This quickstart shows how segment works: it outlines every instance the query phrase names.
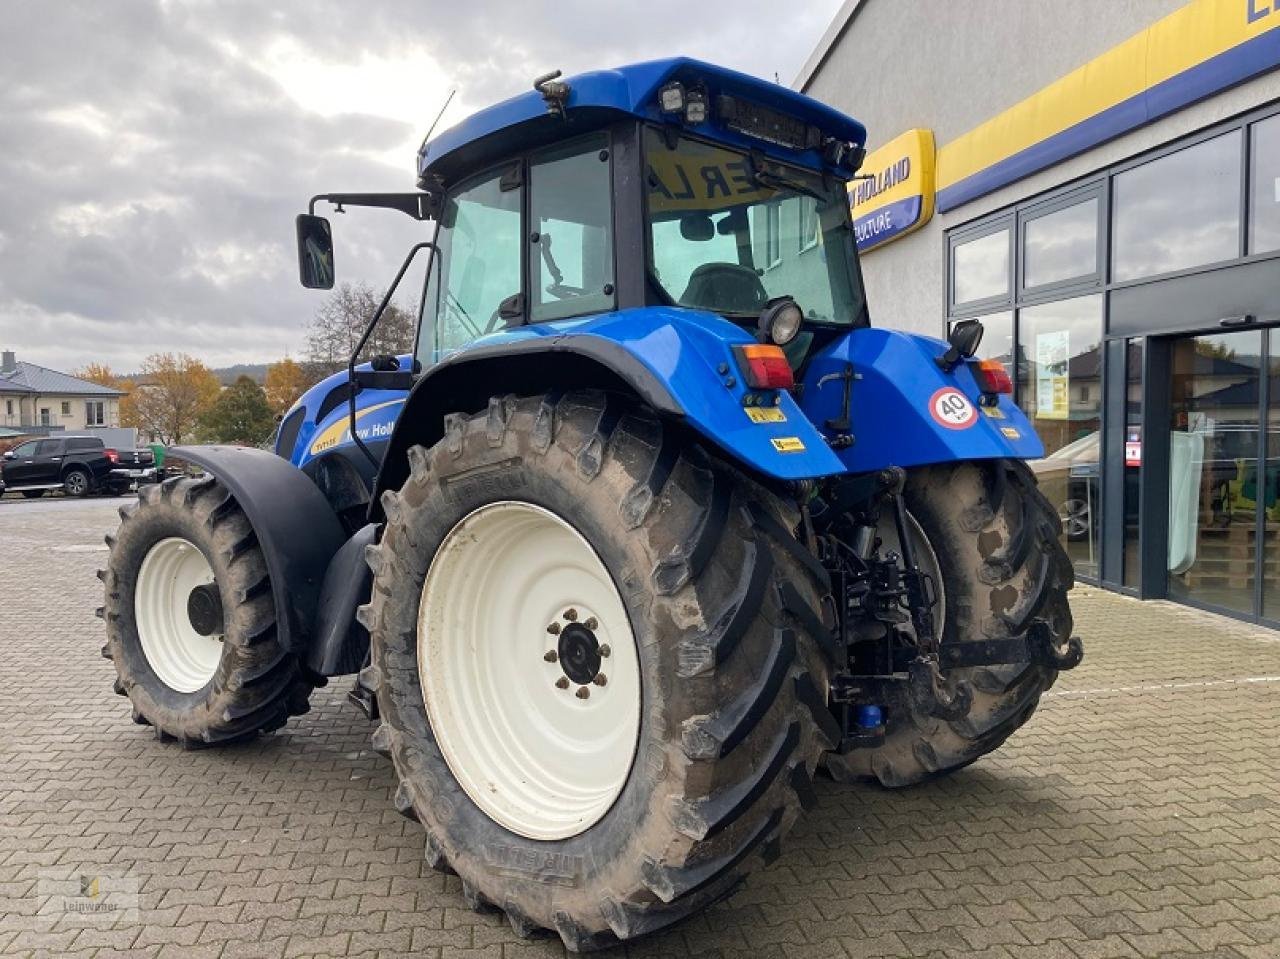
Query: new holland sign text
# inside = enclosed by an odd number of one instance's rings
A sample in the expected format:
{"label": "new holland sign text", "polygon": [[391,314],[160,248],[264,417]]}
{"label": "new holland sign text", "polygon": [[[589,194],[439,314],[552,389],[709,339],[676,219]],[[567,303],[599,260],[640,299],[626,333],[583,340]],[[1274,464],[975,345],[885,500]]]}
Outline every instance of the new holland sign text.
{"label": "new holland sign text", "polygon": [[932,131],[914,128],[868,155],[862,167],[865,177],[852,181],[849,187],[850,201],[858,248],[863,253],[907,234],[927,223],[934,211],[936,151]]}

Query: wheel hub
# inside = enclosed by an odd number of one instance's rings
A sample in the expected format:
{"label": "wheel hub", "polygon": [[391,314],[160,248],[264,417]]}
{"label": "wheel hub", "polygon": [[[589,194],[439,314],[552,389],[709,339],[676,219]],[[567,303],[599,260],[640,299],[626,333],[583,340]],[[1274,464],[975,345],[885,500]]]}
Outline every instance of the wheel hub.
{"label": "wheel hub", "polygon": [[192,627],[199,636],[207,636],[224,633],[222,602],[220,592],[214,583],[198,585],[191,590],[187,600],[187,615]]}
{"label": "wheel hub", "polygon": [[599,642],[593,631],[578,623],[571,623],[562,629],[557,645],[558,661],[565,676],[572,682],[582,685],[591,684],[599,674],[602,663]]}

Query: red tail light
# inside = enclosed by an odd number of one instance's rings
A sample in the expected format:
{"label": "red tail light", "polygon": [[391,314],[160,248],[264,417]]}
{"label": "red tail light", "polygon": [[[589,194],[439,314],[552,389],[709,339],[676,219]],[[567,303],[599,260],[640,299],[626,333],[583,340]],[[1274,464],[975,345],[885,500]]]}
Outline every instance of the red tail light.
{"label": "red tail light", "polygon": [[119,460],[119,455],[117,450],[108,448],[104,451],[109,461],[113,464],[118,464]]}
{"label": "red tail light", "polygon": [[776,345],[762,344],[747,344],[733,347],[743,379],[750,389],[791,389],[794,385],[793,372],[782,349]]}
{"label": "red tail light", "polygon": [[1013,385],[1010,375],[1000,361],[987,359],[971,363],[972,371],[982,392],[988,394],[1013,394]]}

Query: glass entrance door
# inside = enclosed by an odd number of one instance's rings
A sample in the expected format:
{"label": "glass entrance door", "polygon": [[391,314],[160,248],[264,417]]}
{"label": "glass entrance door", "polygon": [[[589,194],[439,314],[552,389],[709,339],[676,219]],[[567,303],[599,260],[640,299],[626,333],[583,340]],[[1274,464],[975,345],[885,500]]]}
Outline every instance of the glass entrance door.
{"label": "glass entrance door", "polygon": [[1254,616],[1263,615],[1264,599],[1258,572],[1261,564],[1278,561],[1273,552],[1276,471],[1269,466],[1280,451],[1280,443],[1273,443],[1270,411],[1276,400],[1262,374],[1267,362],[1268,332],[1253,330],[1180,338],[1171,344],[1169,482],[1168,597]]}

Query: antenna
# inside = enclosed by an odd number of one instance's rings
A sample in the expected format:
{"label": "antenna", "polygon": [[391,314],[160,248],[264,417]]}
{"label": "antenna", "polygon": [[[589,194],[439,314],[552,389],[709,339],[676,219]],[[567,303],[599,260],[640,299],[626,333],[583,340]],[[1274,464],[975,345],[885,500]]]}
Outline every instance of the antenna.
{"label": "antenna", "polygon": [[420,155],[425,148],[441,118],[456,93],[456,87],[451,89],[445,101],[435,119],[431,125],[423,139],[418,152]]}

